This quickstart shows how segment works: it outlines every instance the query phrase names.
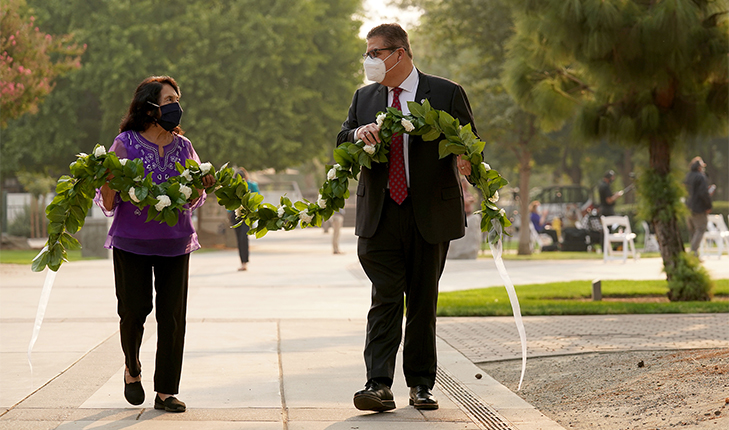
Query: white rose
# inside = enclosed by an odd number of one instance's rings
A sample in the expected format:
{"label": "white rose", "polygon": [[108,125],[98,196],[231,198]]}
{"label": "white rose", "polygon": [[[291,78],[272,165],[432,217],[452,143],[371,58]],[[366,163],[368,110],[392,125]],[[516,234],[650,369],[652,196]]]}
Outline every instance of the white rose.
{"label": "white rose", "polygon": [[382,113],[378,115],[376,119],[376,122],[379,127],[381,127],[386,117],[386,113]]}
{"label": "white rose", "polygon": [[96,158],[100,157],[107,154],[104,146],[99,146],[94,150],[94,154]]}
{"label": "white rose", "polygon": [[402,126],[404,127],[406,132],[410,132],[414,130],[414,126],[411,121],[408,120],[404,118],[401,121]]}
{"label": "white rose", "polygon": [[119,160],[121,165],[124,166],[125,166],[128,161],[128,159],[124,158],[123,158]]}
{"label": "white rose", "polygon": [[135,202],[139,203],[141,201],[136,197],[135,193],[135,189],[134,187],[130,187],[128,192],[130,199],[134,201]]}
{"label": "white rose", "polygon": [[243,215],[242,211],[243,207],[244,206],[241,206],[236,209],[235,210],[235,214],[236,218],[241,218]]}
{"label": "white rose", "polygon": [[326,202],[323,198],[321,194],[319,194],[317,201],[317,205],[321,208],[323,209],[326,208]]}
{"label": "white rose", "polygon": [[181,176],[189,182],[193,182],[193,178],[191,172],[187,169],[183,171],[180,176]]}
{"label": "white rose", "polygon": [[482,162],[482,166],[483,165],[485,170],[488,171],[492,170],[491,169],[490,165],[484,162]]}
{"label": "white rose", "polygon": [[200,166],[200,170],[202,174],[203,175],[207,175],[208,173],[212,168],[212,164],[208,162],[204,163],[203,162]]}
{"label": "white rose", "polygon": [[313,216],[308,213],[308,209],[306,209],[298,214],[302,223],[311,223]]}
{"label": "white rose", "polygon": [[155,204],[155,208],[157,211],[161,211],[166,207],[170,206],[171,202],[170,198],[166,195],[161,195],[157,197],[157,203]]}
{"label": "white rose", "polygon": [[364,152],[365,152],[370,155],[372,155],[374,154],[376,150],[375,145],[365,145],[363,148]]}
{"label": "white rose", "polygon": [[185,185],[181,185],[180,188],[180,192],[184,195],[186,200],[189,199],[192,193],[192,188],[189,187]]}
{"label": "white rose", "polygon": [[499,215],[502,216],[506,215],[505,214],[505,209],[501,208],[499,211]]}
{"label": "white rose", "polygon": [[82,152],[78,154],[77,157],[82,157],[80,158],[87,157],[88,154]]}
{"label": "white rose", "polygon": [[489,201],[493,203],[496,203],[499,199],[499,195],[498,191],[495,191],[493,196],[489,198]]}
{"label": "white rose", "polygon": [[327,174],[327,179],[330,180],[334,180],[336,177],[336,170],[334,167],[330,169]]}
{"label": "white rose", "polygon": [[282,218],[285,214],[285,208],[284,206],[280,206],[277,211],[279,218]]}

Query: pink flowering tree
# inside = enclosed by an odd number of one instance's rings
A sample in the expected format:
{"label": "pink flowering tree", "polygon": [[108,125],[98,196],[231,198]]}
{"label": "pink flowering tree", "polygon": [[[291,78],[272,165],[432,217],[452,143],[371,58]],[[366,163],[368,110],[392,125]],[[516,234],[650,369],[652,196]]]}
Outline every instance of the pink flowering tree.
{"label": "pink flowering tree", "polygon": [[36,113],[39,104],[53,89],[55,79],[67,72],[81,67],[80,58],[86,48],[73,42],[73,35],[52,36],[41,31],[35,24],[35,19],[31,14],[24,0],[4,0],[0,9],[0,127],[5,127],[8,120],[17,118],[26,113]]}

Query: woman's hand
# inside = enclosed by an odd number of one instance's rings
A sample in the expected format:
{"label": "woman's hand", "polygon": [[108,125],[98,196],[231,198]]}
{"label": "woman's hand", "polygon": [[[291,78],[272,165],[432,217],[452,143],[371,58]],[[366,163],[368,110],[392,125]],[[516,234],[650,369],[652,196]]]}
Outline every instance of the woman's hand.
{"label": "woman's hand", "polygon": [[[209,174],[202,177],[201,180],[203,184],[203,185],[206,189],[212,186],[216,183],[215,177],[213,175]],[[198,201],[201,198],[199,197],[190,202],[190,204],[194,206]],[[198,189],[198,193],[200,197],[201,196],[203,195],[205,191],[203,190]]]}
{"label": "woman's hand", "polygon": [[214,176],[210,174],[206,175],[201,178],[203,184],[205,188],[207,188],[215,184],[216,181]]}
{"label": "woman's hand", "polygon": [[117,192],[109,187],[108,182],[114,177],[111,173],[107,178],[107,182],[103,184],[100,190],[104,207],[107,211],[111,211],[113,209],[115,198]]}

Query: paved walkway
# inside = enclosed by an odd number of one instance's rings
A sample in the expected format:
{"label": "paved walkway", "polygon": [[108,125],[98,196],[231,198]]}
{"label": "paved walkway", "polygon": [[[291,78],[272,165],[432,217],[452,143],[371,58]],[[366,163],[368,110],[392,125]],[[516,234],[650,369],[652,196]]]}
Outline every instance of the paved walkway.
{"label": "paved walkway", "polygon": [[[398,409],[388,413],[364,413],[351,406],[352,394],[363,386],[365,376],[362,355],[366,315],[369,304],[369,284],[357,261],[354,237],[350,228],[342,234],[343,255],[332,255],[329,236],[316,229],[272,233],[252,243],[252,259],[247,272],[238,272],[236,251],[197,252],[192,257],[187,336],[180,397],[190,407],[185,414],[160,413],[152,408],[155,331],[151,317],[142,350],[143,382],[149,399],[139,407],[132,407],[123,399],[123,361],[119,343],[111,260],[84,261],[65,264],[59,272],[42,329],[32,355],[33,373],[28,366],[27,350],[44,275],[33,273],[26,266],[0,265],[0,429],[196,429],[406,429],[557,429],[562,428],[487,375],[476,380],[477,362],[519,358],[519,343],[512,317],[439,319],[439,376],[435,391],[441,403],[440,410],[419,412],[408,406],[403,376],[398,374],[393,388]],[[612,350],[714,347],[729,347],[728,314],[598,317],[525,317],[530,356]],[[643,259],[637,261],[604,263],[600,260],[539,262],[507,261],[506,266],[516,285],[563,279],[661,279],[660,259]],[[449,261],[441,284],[444,291],[502,285],[491,260]],[[729,278],[726,258],[704,263],[716,278]]]}

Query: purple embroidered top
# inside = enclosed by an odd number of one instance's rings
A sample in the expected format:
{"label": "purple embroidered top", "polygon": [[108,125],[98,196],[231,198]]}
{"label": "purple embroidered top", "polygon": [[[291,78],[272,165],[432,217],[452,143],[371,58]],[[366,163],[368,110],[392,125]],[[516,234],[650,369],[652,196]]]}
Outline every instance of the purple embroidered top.
{"label": "purple embroidered top", "polygon": [[[178,256],[200,249],[198,238],[192,223],[192,211],[203,204],[206,197],[205,193],[187,210],[181,211],[178,222],[174,227],[152,220],[147,222],[147,208],[141,210],[129,202],[123,202],[117,192],[112,210],[108,211],[104,208],[100,190],[98,189],[94,201],[102,210],[107,217],[114,217],[105,245],[107,249],[115,248],[141,255]],[[125,131],[117,136],[109,151],[115,153],[119,159],[143,159],[146,174],[151,173],[155,183],[166,182],[170,177],[179,175],[174,163],[178,162],[184,166],[187,159],[192,159],[200,163],[199,158],[188,139],[177,134],[171,143],[164,147],[164,156],[160,158],[158,146],[142,137],[140,133],[133,131]]]}

